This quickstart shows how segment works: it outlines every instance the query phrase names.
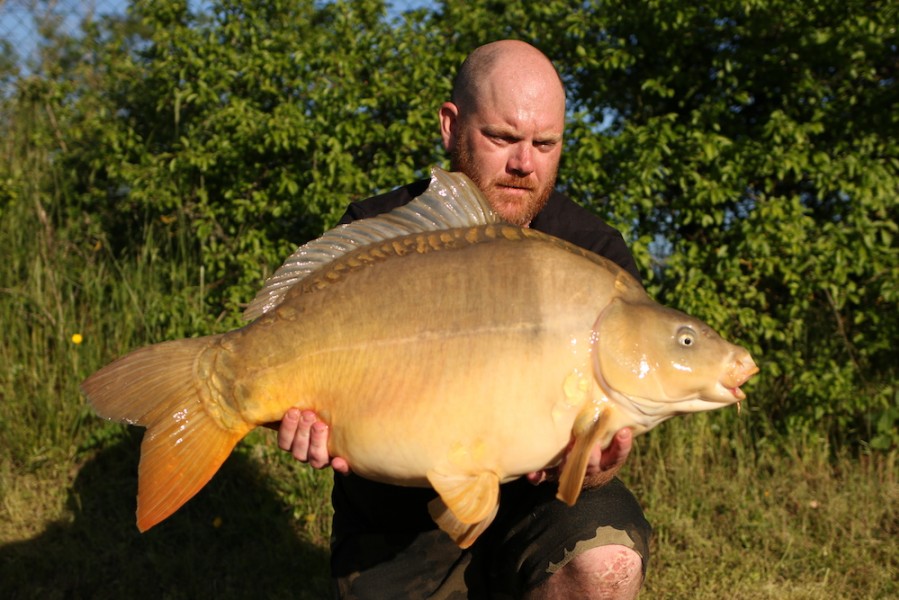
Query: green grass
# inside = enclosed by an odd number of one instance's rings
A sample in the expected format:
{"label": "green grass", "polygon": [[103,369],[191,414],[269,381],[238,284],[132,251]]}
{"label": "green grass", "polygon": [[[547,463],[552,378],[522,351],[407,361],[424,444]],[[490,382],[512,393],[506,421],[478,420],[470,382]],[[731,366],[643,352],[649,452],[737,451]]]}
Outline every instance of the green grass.
{"label": "green grass", "polygon": [[154,341],[212,331],[224,327],[205,311],[201,269],[180,236],[160,236],[146,241],[138,255],[114,261],[102,241],[84,237],[77,228],[58,230],[50,226],[42,206],[37,203],[9,203],[0,222],[0,236],[11,254],[0,265],[0,317],[4,333],[0,354],[0,555],[0,598],[198,598],[213,594],[225,598],[255,597],[261,589],[267,597],[318,598],[327,594],[327,539],[330,520],[329,475],[308,470],[277,450],[271,430],[254,433],[233,454],[209,486],[164,525],[141,535],[135,527],[134,512],[140,432],[94,417],[77,387],[86,376],[124,351]]}
{"label": "green grass", "polygon": [[801,440],[783,440],[780,445],[755,446],[741,436],[743,425],[731,422],[716,432],[715,423],[734,421],[727,415],[697,415],[671,421],[639,441],[635,458],[629,461],[625,477],[644,505],[655,530],[651,568],[645,595],[650,598],[718,598],[775,599],[886,598],[899,596],[895,573],[899,572],[899,475],[895,453],[859,457],[835,456],[823,445]]}
{"label": "green grass", "polygon": [[[0,370],[0,598],[163,598],[325,597],[328,591],[327,556],[330,475],[303,468],[276,448],[273,431],[256,431],[242,444],[209,485],[175,515],[143,535],[133,524],[140,432],[94,418],[77,387],[88,374],[121,353],[146,343],[223,329],[205,307],[202,271],[185,240],[190,230],[159,229],[135,256],[112,259],[101,240],[85,235],[79,221],[54,228],[37,193],[33,200],[8,202],[0,220],[0,235],[9,257],[0,263],[0,315],[3,331]],[[655,526],[652,557],[644,598],[882,598],[899,595],[895,574],[899,571],[899,485],[895,452],[856,456],[824,446],[813,437],[752,439],[749,424],[766,417],[752,410],[752,396],[740,418],[732,411],[675,419],[641,439],[623,474]]]}

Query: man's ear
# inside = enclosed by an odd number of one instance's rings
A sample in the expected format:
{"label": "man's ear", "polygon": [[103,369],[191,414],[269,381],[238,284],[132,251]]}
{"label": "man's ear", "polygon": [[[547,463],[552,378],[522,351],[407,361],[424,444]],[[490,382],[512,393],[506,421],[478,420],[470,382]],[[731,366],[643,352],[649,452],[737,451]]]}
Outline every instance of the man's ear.
{"label": "man's ear", "polygon": [[458,106],[452,102],[446,102],[439,108],[440,129],[444,147],[447,152],[452,152],[456,141],[456,128],[458,120],[459,112]]}

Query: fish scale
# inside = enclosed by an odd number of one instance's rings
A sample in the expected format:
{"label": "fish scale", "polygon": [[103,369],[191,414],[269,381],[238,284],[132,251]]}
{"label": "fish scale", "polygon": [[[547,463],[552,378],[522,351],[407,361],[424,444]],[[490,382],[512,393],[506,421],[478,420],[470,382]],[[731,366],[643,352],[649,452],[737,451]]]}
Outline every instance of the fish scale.
{"label": "fish scale", "polygon": [[696,319],[653,302],[639,283],[610,261],[545,234],[497,222],[479,191],[464,175],[435,170],[428,192],[396,211],[336,228],[297,250],[273,276],[247,310],[251,324],[220,335],[167,342],[134,351],[91,375],[81,387],[101,416],[146,426],[138,484],[138,528],[145,531],[173,513],[211,478],[239,440],[255,427],[279,419],[293,405],[312,410],[330,425],[329,454],[345,458],[357,475],[394,485],[434,487],[438,495],[429,508],[437,524],[462,547],[470,546],[496,515],[499,484],[557,464],[570,446],[561,474],[558,496],[571,505],[578,498],[593,445],[606,445],[617,430],[629,426],[636,435],[677,414],[726,406],[745,398],[739,387],[758,370],[748,351],[725,341]]}

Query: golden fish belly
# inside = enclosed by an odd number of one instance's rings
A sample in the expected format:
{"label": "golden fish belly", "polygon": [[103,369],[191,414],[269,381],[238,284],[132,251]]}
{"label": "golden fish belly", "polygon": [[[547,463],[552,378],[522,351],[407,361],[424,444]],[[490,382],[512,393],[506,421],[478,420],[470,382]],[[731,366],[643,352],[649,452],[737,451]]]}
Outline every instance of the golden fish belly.
{"label": "golden fish belly", "polygon": [[331,455],[346,457],[356,473],[378,480],[407,485],[426,485],[425,474],[431,469],[471,472],[491,470],[504,479],[541,468],[554,461],[570,439],[573,419],[589,394],[568,392],[572,379],[590,380],[592,324],[614,293],[614,275],[584,258],[541,241],[499,241],[450,250],[406,254],[347,271],[326,284],[293,291],[279,308],[227,339],[229,372],[239,409],[252,423],[279,419],[288,406],[310,407],[331,425]]}

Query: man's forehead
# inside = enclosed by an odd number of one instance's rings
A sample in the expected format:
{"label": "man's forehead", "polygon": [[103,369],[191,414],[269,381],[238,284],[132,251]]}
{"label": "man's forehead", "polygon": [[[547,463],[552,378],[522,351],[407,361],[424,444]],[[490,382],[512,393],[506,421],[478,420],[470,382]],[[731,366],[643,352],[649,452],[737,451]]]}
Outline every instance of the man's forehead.
{"label": "man's forehead", "polygon": [[544,78],[526,77],[493,77],[483,82],[478,87],[472,109],[489,121],[502,121],[512,125],[531,121],[541,123],[541,128],[564,127],[565,95],[561,85],[549,84]]}

